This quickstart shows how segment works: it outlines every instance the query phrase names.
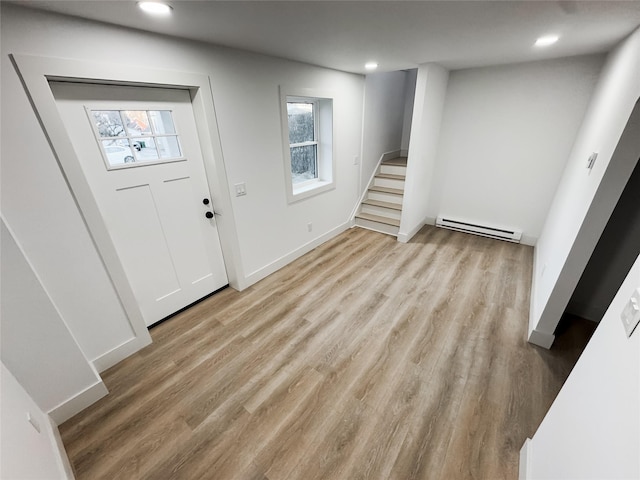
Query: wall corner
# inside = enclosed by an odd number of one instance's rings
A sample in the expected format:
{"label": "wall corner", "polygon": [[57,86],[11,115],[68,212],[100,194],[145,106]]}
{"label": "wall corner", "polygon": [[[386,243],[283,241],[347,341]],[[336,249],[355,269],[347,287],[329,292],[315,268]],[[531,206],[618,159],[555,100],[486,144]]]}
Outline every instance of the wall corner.
{"label": "wall corner", "polygon": [[100,380],[82,391],[63,402],[49,411],[48,414],[52,421],[57,425],[61,424],[108,394],[108,391],[104,383]]}
{"label": "wall corner", "polygon": [[550,349],[555,339],[555,335],[539,331],[535,329],[529,333],[528,342],[546,349]]}
{"label": "wall corner", "polygon": [[519,467],[518,480],[527,480],[531,478],[530,465],[531,465],[530,461],[532,444],[531,439],[527,438],[524,443],[520,451],[519,460]]}

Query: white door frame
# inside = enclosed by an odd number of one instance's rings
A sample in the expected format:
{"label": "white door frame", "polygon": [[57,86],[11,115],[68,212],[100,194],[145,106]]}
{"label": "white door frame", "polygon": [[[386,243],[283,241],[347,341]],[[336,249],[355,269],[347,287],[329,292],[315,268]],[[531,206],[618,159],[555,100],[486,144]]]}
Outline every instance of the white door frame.
{"label": "white door frame", "polygon": [[57,109],[56,102],[48,82],[54,80],[71,82],[186,89],[190,93],[214,211],[218,214],[216,220],[230,286],[239,290],[244,287],[240,273],[241,262],[236,228],[220,141],[210,82],[208,75],[114,64],[36,56],[12,54],[11,57],[20,75],[25,88],[64,175],[81,214],[123,306],[135,335],[134,339],[114,348],[107,356],[101,357],[101,364],[95,366],[101,371],[149,344],[151,339],[133,292],[90,187],[82,171],[81,165]]}

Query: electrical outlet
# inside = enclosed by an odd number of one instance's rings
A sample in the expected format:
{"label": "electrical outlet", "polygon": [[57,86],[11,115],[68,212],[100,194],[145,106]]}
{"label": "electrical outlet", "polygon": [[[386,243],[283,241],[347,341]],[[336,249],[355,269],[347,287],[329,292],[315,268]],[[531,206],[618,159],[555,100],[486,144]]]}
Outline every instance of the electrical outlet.
{"label": "electrical outlet", "polygon": [[621,317],[627,335],[629,338],[640,322],[640,288],[635,290],[629,301],[625,306],[622,312]]}
{"label": "electrical outlet", "polygon": [[593,152],[590,156],[588,160],[587,168],[591,171],[593,167],[597,158],[598,154],[597,152]]}
{"label": "electrical outlet", "polygon": [[355,165],[359,165],[360,161],[359,158],[360,157],[356,155],[355,157],[354,155],[354,159],[353,164]]}
{"label": "electrical outlet", "polygon": [[247,194],[246,191],[246,185],[243,181],[242,183],[238,183],[234,185],[235,189],[236,197],[243,196]]}
{"label": "electrical outlet", "polygon": [[310,221],[307,225],[308,232],[312,232],[313,226],[311,222]]}

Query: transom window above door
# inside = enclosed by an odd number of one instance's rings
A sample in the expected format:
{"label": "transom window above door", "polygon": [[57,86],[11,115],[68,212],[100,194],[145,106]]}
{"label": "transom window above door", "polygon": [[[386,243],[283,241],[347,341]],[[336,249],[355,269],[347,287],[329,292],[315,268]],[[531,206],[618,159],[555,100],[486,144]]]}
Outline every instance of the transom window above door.
{"label": "transom window above door", "polygon": [[184,160],[171,110],[108,110],[86,109],[108,170]]}

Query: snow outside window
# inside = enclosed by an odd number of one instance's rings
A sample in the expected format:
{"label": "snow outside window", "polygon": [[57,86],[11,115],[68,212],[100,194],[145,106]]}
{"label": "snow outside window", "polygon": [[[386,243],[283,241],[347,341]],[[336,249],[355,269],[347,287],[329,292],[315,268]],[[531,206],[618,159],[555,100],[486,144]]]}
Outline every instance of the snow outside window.
{"label": "snow outside window", "polygon": [[325,93],[320,95],[312,89],[289,89],[281,86],[281,101],[285,176],[287,184],[287,198],[290,203],[309,197],[334,188],[333,119],[333,97]]}

